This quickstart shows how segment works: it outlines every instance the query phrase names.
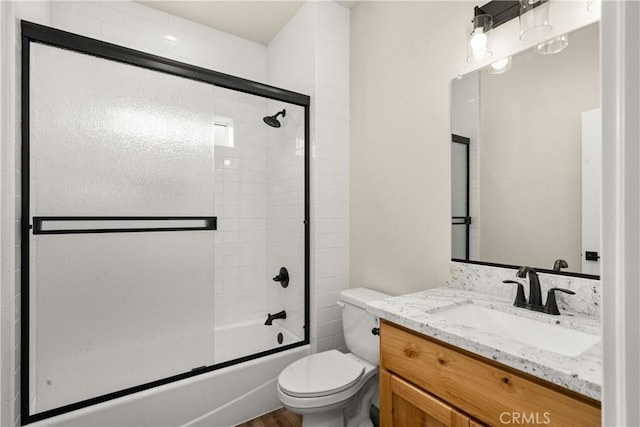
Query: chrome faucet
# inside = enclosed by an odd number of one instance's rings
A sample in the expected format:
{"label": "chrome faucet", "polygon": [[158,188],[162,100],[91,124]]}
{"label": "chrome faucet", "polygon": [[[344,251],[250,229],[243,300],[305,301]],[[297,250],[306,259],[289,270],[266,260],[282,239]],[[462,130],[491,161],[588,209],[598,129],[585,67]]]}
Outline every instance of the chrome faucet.
{"label": "chrome faucet", "polygon": [[556,315],[560,314],[554,292],[558,291],[573,295],[576,293],[568,289],[558,288],[552,288],[548,290],[546,304],[542,306],[540,282],[536,272],[533,268],[524,266],[520,268],[517,273],[517,277],[524,278],[528,275],[530,288],[528,301],[526,301],[523,284],[512,280],[504,280],[503,283],[517,284],[518,288],[513,306],[524,308],[548,314]]}
{"label": "chrome faucet", "polygon": [[272,325],[273,320],[280,319],[286,319],[286,314],[285,310],[283,310],[279,312],[274,314],[269,313],[267,319],[264,324],[265,325]]}

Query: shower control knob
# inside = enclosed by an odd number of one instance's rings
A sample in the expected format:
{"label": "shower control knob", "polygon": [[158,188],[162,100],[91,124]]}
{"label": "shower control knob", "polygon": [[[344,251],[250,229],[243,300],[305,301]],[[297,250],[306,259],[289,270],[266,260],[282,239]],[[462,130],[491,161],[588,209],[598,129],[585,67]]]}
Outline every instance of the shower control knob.
{"label": "shower control knob", "polygon": [[379,337],[380,333],[380,329],[376,327],[375,327],[373,329],[372,327],[371,333],[374,335],[378,335]]}
{"label": "shower control knob", "polygon": [[285,267],[281,267],[278,275],[274,277],[273,276],[273,281],[280,282],[281,286],[284,288],[288,287],[289,281],[289,275],[287,270]]}

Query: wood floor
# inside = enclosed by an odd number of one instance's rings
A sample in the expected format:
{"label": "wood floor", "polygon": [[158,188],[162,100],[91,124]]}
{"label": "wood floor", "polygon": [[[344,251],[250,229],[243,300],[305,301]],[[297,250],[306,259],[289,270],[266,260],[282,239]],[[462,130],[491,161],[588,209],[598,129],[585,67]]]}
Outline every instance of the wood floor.
{"label": "wood floor", "polygon": [[283,408],[277,410],[239,425],[236,427],[302,427],[302,416],[293,413]]}

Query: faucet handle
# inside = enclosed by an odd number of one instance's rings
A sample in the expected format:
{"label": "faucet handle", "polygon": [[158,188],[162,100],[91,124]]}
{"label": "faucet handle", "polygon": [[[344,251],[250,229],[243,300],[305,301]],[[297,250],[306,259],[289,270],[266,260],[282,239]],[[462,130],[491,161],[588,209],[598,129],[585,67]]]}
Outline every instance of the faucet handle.
{"label": "faucet handle", "polygon": [[283,288],[287,288],[289,284],[290,277],[288,271],[285,267],[281,267],[277,276],[273,277],[273,281],[277,282],[281,282],[280,283]]}
{"label": "faucet handle", "polygon": [[544,308],[544,312],[548,314],[556,315],[560,315],[560,312],[558,308],[555,295],[555,291],[563,292],[574,296],[575,292],[567,289],[561,288],[552,288],[548,291],[546,303]]}
{"label": "faucet handle", "polygon": [[515,299],[513,305],[517,307],[524,307],[526,304],[526,299],[524,293],[524,287],[522,283],[516,281],[510,280],[503,280],[503,283],[508,284],[516,284],[517,286],[517,291]]}

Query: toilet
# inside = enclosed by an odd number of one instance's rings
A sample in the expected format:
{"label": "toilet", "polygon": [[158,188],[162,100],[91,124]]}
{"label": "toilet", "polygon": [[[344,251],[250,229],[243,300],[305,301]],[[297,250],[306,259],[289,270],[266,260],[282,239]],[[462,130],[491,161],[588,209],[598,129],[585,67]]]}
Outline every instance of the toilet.
{"label": "toilet", "polygon": [[315,427],[319,426],[334,427],[366,427],[373,426],[369,415],[371,403],[377,404],[378,390],[379,340],[373,329],[378,327],[377,319],[366,311],[367,302],[388,298],[387,294],[364,288],[356,288],[342,291],[337,303],[342,309],[342,317],[343,329],[346,345],[350,353],[342,353],[336,350],[331,350],[311,355],[296,361],[284,369],[278,377],[277,396],[285,408],[303,416],[303,427]]}

